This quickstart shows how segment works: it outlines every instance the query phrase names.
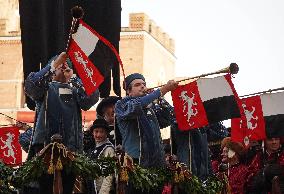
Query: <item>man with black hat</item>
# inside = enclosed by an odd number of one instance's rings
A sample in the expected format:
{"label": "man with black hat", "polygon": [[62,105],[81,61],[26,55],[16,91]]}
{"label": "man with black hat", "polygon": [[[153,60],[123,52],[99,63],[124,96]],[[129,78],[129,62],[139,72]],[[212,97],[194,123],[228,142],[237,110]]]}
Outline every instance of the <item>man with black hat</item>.
{"label": "man with black hat", "polygon": [[[101,157],[113,157],[115,154],[114,148],[113,144],[109,141],[108,136],[110,129],[108,123],[103,119],[96,119],[90,129],[90,131],[92,134],[95,141],[96,145],[95,149],[91,150],[88,154],[88,155],[91,159],[96,160]],[[105,177],[99,177],[99,178],[95,180],[95,185],[93,181],[88,181],[87,192],[87,193],[108,194],[109,194],[112,186],[113,177],[112,175]]]}
{"label": "man with black hat", "polygon": [[118,128],[115,121],[114,112],[115,103],[119,100],[121,99],[121,97],[115,96],[110,96],[108,97],[103,99],[98,105],[96,109],[97,117],[98,118],[104,118],[107,122],[108,123],[111,130],[110,131],[109,138],[112,143],[116,146],[121,145],[122,143],[121,136]]}
{"label": "man with black hat", "polygon": [[[138,73],[134,73],[126,77],[124,85],[127,95],[126,97],[116,103],[115,110],[118,125],[122,138],[122,146],[126,153],[132,157],[134,161],[138,163],[143,167],[147,168],[156,167],[163,167],[165,163],[164,159],[165,159],[161,140],[160,127],[157,116],[151,107],[153,101],[163,96],[168,92],[173,90],[178,87],[178,83],[172,80],[168,81],[167,84],[156,90],[148,93],[144,76]],[[130,193],[140,193],[128,187],[127,192]]]}
{"label": "man with black hat", "polygon": [[[108,124],[110,129],[109,138],[110,142],[116,147],[121,148],[122,141],[121,139],[121,135],[119,131],[118,127],[115,121],[114,112],[114,107],[116,102],[121,99],[121,97],[115,96],[110,96],[106,98],[105,98],[98,104],[96,109],[97,117],[98,118],[102,118],[106,120]],[[95,146],[95,142],[94,141],[91,133],[90,130],[86,130],[85,132],[84,130],[84,139],[83,137],[84,143],[84,150],[86,153],[90,149]]]}
{"label": "man with black hat", "polygon": [[[32,149],[33,153],[29,151],[29,159],[45,146],[50,143],[51,136],[55,134],[60,134],[63,139],[63,144],[70,150],[76,152],[83,152],[82,123],[81,109],[87,110],[93,106],[99,99],[99,94],[98,90],[89,96],[87,96],[83,87],[73,87],[68,83],[73,74],[73,70],[69,66],[67,62],[67,53],[63,52],[58,56],[52,58],[46,66],[38,72],[32,72],[25,81],[25,93],[29,96],[36,102],[36,118],[34,135],[32,139]],[[63,188],[65,193],[72,193],[72,185],[76,179],[70,175],[64,175],[64,172],[62,178],[63,182],[68,182],[69,185]],[[40,193],[52,193],[52,187],[43,180],[41,186],[40,184],[41,189]],[[64,181],[65,177],[69,181]]]}

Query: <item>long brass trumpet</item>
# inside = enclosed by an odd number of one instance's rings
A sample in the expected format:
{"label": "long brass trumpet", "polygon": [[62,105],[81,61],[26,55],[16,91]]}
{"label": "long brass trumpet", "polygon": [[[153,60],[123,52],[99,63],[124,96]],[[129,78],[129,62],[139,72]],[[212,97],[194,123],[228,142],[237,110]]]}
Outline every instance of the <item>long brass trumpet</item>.
{"label": "long brass trumpet", "polygon": [[280,87],[280,88],[271,89],[264,91],[253,93],[240,96],[238,97],[244,98],[245,97],[257,95],[261,94],[270,93],[281,90],[284,90],[284,87]]}
{"label": "long brass trumpet", "polygon": [[[223,73],[227,73],[236,74],[238,73],[239,69],[238,65],[236,63],[232,63],[227,67],[217,71],[205,74],[202,74],[198,76],[190,77],[180,80],[176,81],[178,82],[182,82],[187,80],[199,78],[204,77],[211,75],[219,74]],[[164,85],[160,85],[152,88],[149,88],[149,90],[156,88],[162,87],[163,86],[167,84],[162,84]]]}

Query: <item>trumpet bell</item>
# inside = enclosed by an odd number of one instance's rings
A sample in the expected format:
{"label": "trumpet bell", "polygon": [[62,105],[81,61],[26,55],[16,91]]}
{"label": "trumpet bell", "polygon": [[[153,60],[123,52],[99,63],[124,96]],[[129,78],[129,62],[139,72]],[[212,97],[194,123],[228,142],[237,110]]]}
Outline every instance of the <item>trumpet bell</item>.
{"label": "trumpet bell", "polygon": [[222,73],[226,73],[237,74],[239,70],[239,68],[237,64],[235,63],[231,63],[230,66],[229,66],[218,71],[207,74],[204,75],[209,75]]}
{"label": "trumpet bell", "polygon": [[239,70],[239,68],[237,64],[235,63],[231,63],[229,67],[229,70],[231,74],[237,74]]}
{"label": "trumpet bell", "polygon": [[82,7],[78,6],[76,6],[71,9],[71,13],[73,18],[79,19],[83,18],[84,14],[84,9],[83,11]]}

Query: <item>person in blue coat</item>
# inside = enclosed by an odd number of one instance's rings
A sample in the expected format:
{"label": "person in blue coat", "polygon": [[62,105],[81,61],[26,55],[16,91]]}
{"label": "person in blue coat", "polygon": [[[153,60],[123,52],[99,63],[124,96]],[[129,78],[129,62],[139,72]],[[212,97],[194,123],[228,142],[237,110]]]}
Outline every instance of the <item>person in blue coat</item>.
{"label": "person in blue coat", "polygon": [[[139,163],[143,168],[162,167],[165,165],[165,160],[160,131],[161,126],[164,127],[163,123],[159,123],[158,114],[153,109],[153,101],[163,96],[168,92],[174,90],[178,85],[177,81],[169,80],[166,85],[158,89],[148,93],[144,76],[138,73],[134,73],[126,77],[124,85],[124,89],[126,90],[127,96],[117,102],[115,108],[115,114],[117,118],[117,122],[122,138],[122,147],[128,155],[129,155],[133,158],[134,162]],[[130,184],[126,193],[148,193],[132,189]]]}
{"label": "person in blue coat", "polygon": [[[45,146],[49,144],[52,136],[55,134],[60,134],[63,139],[63,144],[70,150],[74,152],[81,153],[83,150],[83,133],[82,124],[81,109],[85,110],[85,111],[89,109],[99,101],[99,92],[95,91],[91,96],[87,96],[83,87],[75,87],[69,84],[70,79],[73,75],[73,71],[69,66],[67,62],[68,55],[63,51],[59,56],[52,58],[45,67],[38,72],[31,72],[25,81],[25,93],[35,101],[36,105],[36,120],[33,133],[31,151],[29,157],[33,156]],[[52,187],[50,188],[43,182],[42,192],[45,193],[49,191]],[[63,180],[63,187],[66,186],[66,189],[72,189],[73,178],[68,187]],[[65,189],[64,193],[69,193]],[[62,177],[64,178],[64,171]]]}

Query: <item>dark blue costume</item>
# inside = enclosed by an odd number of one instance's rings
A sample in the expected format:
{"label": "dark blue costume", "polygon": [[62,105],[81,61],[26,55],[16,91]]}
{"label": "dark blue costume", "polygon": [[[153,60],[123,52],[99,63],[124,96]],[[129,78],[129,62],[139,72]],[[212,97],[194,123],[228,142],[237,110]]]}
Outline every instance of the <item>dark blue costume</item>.
{"label": "dark blue costume", "polygon": [[204,180],[211,174],[212,174],[212,170],[209,151],[208,146],[208,142],[217,139],[226,137],[228,134],[227,130],[220,122],[218,123],[212,124],[205,127],[188,131],[181,131],[178,129],[176,124],[172,125],[171,131],[172,139],[175,149],[174,149],[179,161],[187,165],[191,170],[193,174]]}
{"label": "dark blue costume", "polygon": [[141,165],[144,167],[160,167],[164,165],[164,152],[163,150],[160,132],[160,126],[165,127],[169,125],[169,123],[158,123],[161,121],[159,114],[152,109],[150,104],[156,99],[162,96],[159,89],[145,96],[141,97],[126,97],[116,103],[115,112],[117,118],[117,122],[122,138],[122,146],[129,155],[135,160],[139,160]]}
{"label": "dark blue costume", "polygon": [[[59,134],[63,137],[63,144],[72,151],[77,152],[83,152],[83,139],[82,124],[81,109],[87,110],[93,106],[99,99],[99,95],[98,90],[88,97],[82,87],[76,88],[71,86],[67,83],[63,83],[54,81],[51,81],[53,71],[51,67],[52,59],[47,66],[38,72],[32,72],[25,81],[25,91],[27,95],[36,102],[36,119],[34,133],[31,149],[28,158],[30,158],[46,145],[50,142],[52,135]],[[68,172],[63,169],[62,172],[62,182],[64,193],[72,193],[73,187],[75,180],[75,174]],[[38,181],[39,181],[39,193],[52,193],[53,175],[43,174]]]}
{"label": "dark blue costume", "polygon": [[35,129],[32,145],[45,145],[50,142],[50,138],[53,134],[58,133],[63,136],[63,143],[72,151],[80,152],[83,150],[82,133],[82,124],[81,109],[87,110],[93,106],[99,99],[99,95],[98,90],[88,97],[83,88],[78,88],[72,87],[67,83],[62,83],[50,80],[52,72],[50,71],[51,67],[50,62],[47,66],[38,72],[32,72],[25,81],[25,93],[36,102],[37,110]]}

